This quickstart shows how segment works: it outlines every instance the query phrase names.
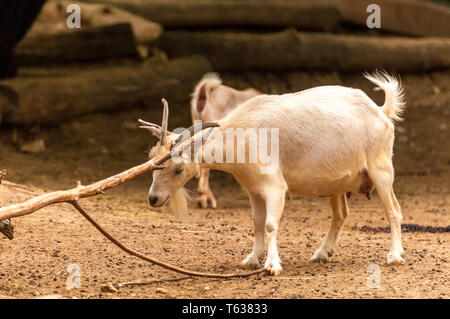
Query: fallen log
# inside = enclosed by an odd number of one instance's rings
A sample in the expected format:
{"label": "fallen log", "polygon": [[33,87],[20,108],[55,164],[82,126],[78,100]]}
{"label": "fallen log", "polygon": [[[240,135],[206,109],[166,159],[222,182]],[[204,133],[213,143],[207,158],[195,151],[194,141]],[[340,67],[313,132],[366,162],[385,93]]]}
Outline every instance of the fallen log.
{"label": "fallen log", "polygon": [[375,3],[380,7],[381,17],[381,30],[416,36],[441,37],[450,37],[450,7],[445,5],[428,1],[404,0],[379,0],[375,2],[372,0],[340,0],[335,2],[345,21],[360,25],[366,28],[366,19],[371,14],[367,12],[367,7],[371,4]]}
{"label": "fallen log", "polygon": [[209,58],[214,69],[218,71],[232,71],[253,70],[276,71],[305,69],[351,71],[371,70],[377,68],[396,71],[425,71],[450,67],[450,38],[419,38],[385,37],[381,38],[369,36],[339,35],[320,33],[303,33],[291,29],[281,32],[265,34],[252,33],[168,31],[164,33],[159,40],[157,45],[172,57],[201,53]]}
{"label": "fallen log", "polygon": [[87,0],[87,2],[108,3],[161,24],[167,28],[206,27],[285,27],[293,27],[301,29],[324,31],[331,31],[339,24],[340,18],[339,10],[333,5],[305,5],[301,3],[249,1],[227,1],[221,0],[215,1],[203,0],[181,1],[158,1],[136,2],[109,0]]}
{"label": "fallen log", "polygon": [[[161,59],[150,59],[141,63],[123,66],[98,68],[82,71],[71,71],[63,70],[59,73],[53,70],[52,74],[45,77],[40,76],[24,75],[11,79],[0,81],[0,87],[5,87],[14,92],[18,97],[18,107],[4,107],[3,122],[22,126],[35,124],[54,125],[77,116],[98,112],[124,110],[133,106],[157,102],[161,96],[169,96],[170,100],[176,102],[182,102],[187,101],[194,85],[204,74],[211,71],[211,67],[207,59],[200,56],[191,56],[169,61]],[[3,103],[12,103],[9,99],[4,99]]]}
{"label": "fallen log", "polygon": [[56,1],[48,1],[43,7],[37,19],[27,34],[27,37],[32,37],[38,35],[48,35],[67,31],[66,20],[68,16],[66,9],[71,4],[75,4],[79,5],[81,12],[81,28],[106,26],[121,23],[128,23],[131,25],[137,44],[149,45],[162,34],[162,25],[148,20],[142,17],[116,7],[105,4],[92,4],[75,1],[58,0]]}
{"label": "fallen log", "polygon": [[126,23],[98,27],[77,29],[49,35],[39,35],[27,37],[19,43],[16,49],[16,55],[18,60],[21,65],[33,65],[49,63],[60,63],[78,61],[83,61],[102,60],[107,58],[136,56],[136,44],[130,24]]}

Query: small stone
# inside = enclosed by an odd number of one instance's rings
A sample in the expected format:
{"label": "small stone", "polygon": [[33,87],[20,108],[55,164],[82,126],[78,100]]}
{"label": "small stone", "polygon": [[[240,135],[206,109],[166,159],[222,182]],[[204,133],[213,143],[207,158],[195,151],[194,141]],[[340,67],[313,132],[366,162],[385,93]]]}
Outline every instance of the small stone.
{"label": "small stone", "polygon": [[138,57],[142,60],[144,60],[148,58],[150,53],[149,54],[149,50],[146,46],[138,45],[136,49],[137,53],[138,53]]}
{"label": "small stone", "polygon": [[109,281],[108,283],[107,283],[103,285],[102,284],[101,291],[103,292],[110,293],[114,293],[118,291]]}
{"label": "small stone", "polygon": [[22,152],[29,153],[38,153],[44,151],[46,148],[44,140],[40,139],[39,139],[32,142],[28,143],[22,145],[20,149]]}
{"label": "small stone", "polygon": [[168,293],[167,289],[162,288],[158,287],[156,290],[156,293],[166,294]]}
{"label": "small stone", "polygon": [[433,86],[433,90],[434,94],[439,94],[441,92],[439,87],[435,86]]}

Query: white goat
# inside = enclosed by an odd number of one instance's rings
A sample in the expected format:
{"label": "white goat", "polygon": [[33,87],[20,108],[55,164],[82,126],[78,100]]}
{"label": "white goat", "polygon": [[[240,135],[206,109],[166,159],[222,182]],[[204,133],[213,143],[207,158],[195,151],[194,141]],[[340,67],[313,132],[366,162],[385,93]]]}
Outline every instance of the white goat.
{"label": "white goat", "polygon": [[[402,214],[393,190],[394,172],[392,162],[394,135],[394,121],[399,120],[404,105],[401,85],[396,79],[384,73],[364,76],[385,92],[385,104],[380,108],[362,90],[338,86],[322,86],[291,94],[258,96],[242,104],[218,122],[220,126],[199,132],[206,142],[194,155],[196,160],[204,159],[213,148],[216,158],[225,158],[225,153],[235,151],[237,146],[226,144],[220,155],[221,136],[225,136],[228,128],[277,128],[279,133],[279,168],[270,174],[261,173],[262,162],[230,163],[209,162],[181,161],[173,157],[165,163],[166,168],[153,172],[153,181],[149,191],[149,203],[156,208],[162,205],[202,168],[218,169],[231,173],[248,192],[251,203],[255,230],[255,240],[252,252],[241,263],[250,268],[259,267],[259,259],[265,251],[265,231],[267,231],[268,249],[265,265],[271,274],[278,275],[282,269],[277,247],[277,234],[284,206],[286,192],[309,197],[329,197],[332,213],[331,226],[324,241],[311,257],[314,262],[325,262],[332,255],[348,212],[345,192],[368,193],[375,187],[384,206],[390,225],[392,239],[387,264],[397,264],[402,262],[401,226]],[[162,128],[151,123],[149,128],[154,134],[161,137],[163,142],[152,149],[151,157],[169,151],[182,135],[167,132],[167,109]],[[246,141],[248,149],[256,146],[249,144],[253,137],[250,129]]]}
{"label": "white goat", "polygon": [[[200,120],[206,122],[216,121],[223,118],[240,104],[263,93],[253,88],[249,88],[242,90],[238,90],[222,84],[220,77],[215,73],[209,73],[204,75],[202,79],[197,84],[192,94],[191,105],[191,110],[192,122]],[[210,168],[201,168],[197,192],[198,194],[197,203],[200,208],[205,208],[209,207],[216,208],[216,200],[210,188],[209,181]]]}

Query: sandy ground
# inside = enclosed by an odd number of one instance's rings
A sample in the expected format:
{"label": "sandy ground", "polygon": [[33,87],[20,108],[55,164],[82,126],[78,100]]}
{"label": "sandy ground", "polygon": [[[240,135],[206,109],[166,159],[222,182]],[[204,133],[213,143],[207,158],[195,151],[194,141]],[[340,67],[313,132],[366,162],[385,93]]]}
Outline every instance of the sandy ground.
{"label": "sandy ground", "polygon": [[[125,254],[103,237],[70,206],[59,205],[15,220],[16,238],[12,241],[0,239],[0,293],[2,297],[30,298],[42,295],[57,294],[65,297],[90,298],[449,298],[449,253],[450,233],[405,232],[403,236],[406,253],[404,264],[394,267],[385,265],[385,257],[388,252],[390,233],[363,231],[362,226],[378,227],[388,225],[377,196],[370,201],[361,196],[353,196],[349,202],[351,213],[346,222],[339,247],[329,264],[314,264],[309,259],[322,240],[330,222],[327,199],[295,199],[287,204],[279,235],[279,247],[284,269],[281,277],[258,276],[226,280],[196,278],[172,282],[168,281],[181,276]],[[242,191],[231,189],[220,196],[221,209],[213,210],[192,209],[189,224],[181,224],[165,211],[151,211],[146,203],[143,191],[130,196],[110,195],[82,201],[82,205],[108,230],[129,246],[175,265],[198,271],[225,273],[236,272],[242,259],[251,251],[253,232],[249,205]],[[423,177],[415,178],[407,177],[396,184],[404,215],[404,222],[432,226],[443,226],[450,221],[448,186],[435,186],[427,190],[427,185],[434,184],[434,179]],[[3,204],[22,200],[31,196],[14,187],[0,186]],[[66,283],[70,274],[66,268],[75,263],[81,271],[81,289],[66,290]],[[367,268],[372,264],[378,265],[380,270],[380,288],[369,288],[367,281],[371,275]],[[151,283],[143,286],[123,286],[115,293],[103,293],[100,286],[109,282],[118,287],[118,283],[147,282]]]}
{"label": "sandy ground", "polygon": [[[309,259],[320,244],[330,224],[330,211],[327,199],[296,198],[287,204],[279,234],[279,249],[284,269],[281,277],[260,276],[225,280],[196,278],[169,281],[182,276],[125,254],[100,234],[69,205],[57,205],[27,216],[14,219],[15,237],[11,242],[0,235],[0,298],[31,298],[56,294],[64,297],[91,298],[449,298],[449,253],[450,233],[404,232],[405,262],[397,267],[385,265],[385,258],[389,248],[390,233],[365,230],[364,226],[383,227],[388,225],[379,198],[375,194],[370,202],[363,196],[354,196],[349,200],[350,214],[345,224],[340,244],[330,262],[326,264],[314,264]],[[152,210],[147,203],[147,191],[151,181],[150,175],[140,177],[103,195],[80,202],[104,227],[132,248],[178,266],[197,271],[228,273],[239,271],[240,261],[252,250],[253,226],[247,195],[231,177],[222,173],[213,173],[212,185],[219,202],[219,208],[202,210],[191,207],[189,224],[179,223],[166,209]],[[123,113],[85,116],[52,128],[35,127],[25,130],[9,128],[0,131],[0,168],[8,169],[7,180],[27,186],[18,188],[0,184],[0,206],[21,201],[41,192],[72,187],[78,179],[86,184],[145,161],[149,145],[155,142],[144,133],[135,129],[135,120],[140,117],[151,120],[160,119],[160,113],[143,108]],[[439,73],[420,77],[410,76],[405,78],[408,99],[407,120],[399,126],[395,147],[396,193],[403,210],[404,223],[446,228],[450,223],[450,190],[448,122],[449,104],[449,73]],[[47,149],[40,154],[26,154],[19,151],[20,145],[36,138],[45,139]],[[81,288],[71,290],[65,289],[71,263],[80,268]],[[368,270],[369,265],[378,265],[380,272],[380,288],[370,288],[367,283],[372,274]],[[183,113],[172,112],[171,127],[189,124],[187,106]],[[119,283],[146,282],[146,285],[124,285],[113,293],[101,292],[101,286],[109,282],[118,288]],[[196,183],[190,182],[187,186],[192,190]]]}

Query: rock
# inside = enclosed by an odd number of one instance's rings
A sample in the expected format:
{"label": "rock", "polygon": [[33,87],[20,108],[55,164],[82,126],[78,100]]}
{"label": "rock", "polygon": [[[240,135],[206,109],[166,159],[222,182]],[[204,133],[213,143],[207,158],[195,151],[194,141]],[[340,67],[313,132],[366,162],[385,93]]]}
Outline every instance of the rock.
{"label": "rock", "polygon": [[149,50],[146,46],[140,45],[139,44],[136,48],[137,52],[138,55],[141,60],[144,60],[148,58],[149,56]]}
{"label": "rock", "polygon": [[5,219],[7,220],[0,221],[0,233],[3,233],[8,239],[12,240],[14,237],[14,227],[10,219]]}
{"label": "rock", "polygon": [[168,293],[167,289],[158,287],[156,290],[156,293],[167,294],[168,294]]}
{"label": "rock", "polygon": [[103,285],[102,284],[101,291],[103,292],[110,293],[114,293],[118,291],[109,281],[108,283],[107,283]]}
{"label": "rock", "polygon": [[[119,23],[130,23],[135,37],[138,43],[146,45],[150,44],[160,36],[163,30],[161,25],[122,9],[105,4],[88,4],[83,2],[78,4],[81,9],[81,28],[92,27],[107,26]],[[26,36],[45,35],[67,31],[66,21],[67,17],[66,7],[73,1],[56,0],[58,1],[48,1],[43,7],[38,17]]]}
{"label": "rock", "polygon": [[23,152],[28,153],[39,153],[45,150],[46,148],[44,140],[40,139],[34,141],[33,142],[27,143],[21,146],[20,150]]}

